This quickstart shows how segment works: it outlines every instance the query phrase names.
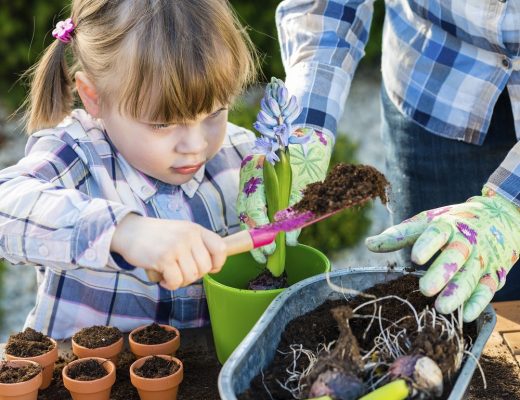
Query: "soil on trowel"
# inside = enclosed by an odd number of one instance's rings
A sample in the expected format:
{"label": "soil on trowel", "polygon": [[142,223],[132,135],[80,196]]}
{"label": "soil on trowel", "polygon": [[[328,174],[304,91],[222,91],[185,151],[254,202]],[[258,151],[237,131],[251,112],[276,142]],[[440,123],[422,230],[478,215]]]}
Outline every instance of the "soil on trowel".
{"label": "soil on trowel", "polygon": [[152,323],[144,328],[132,334],[132,339],[136,342],[142,344],[152,345],[164,343],[174,339],[177,335],[175,331],[168,330],[156,323]]}
{"label": "soil on trowel", "polygon": [[303,212],[310,211],[317,215],[320,215],[336,211],[353,205],[360,204],[371,198],[379,197],[385,205],[387,201],[386,189],[389,184],[384,175],[375,168],[371,166],[339,163],[329,172],[323,182],[316,182],[309,185],[304,189],[302,199],[292,207],[293,210]]}
{"label": "soil on trowel", "polygon": [[265,269],[256,277],[248,282],[247,289],[250,290],[268,290],[279,289],[288,287],[287,276],[285,270],[280,277],[274,277],[271,272],[267,269]]}
{"label": "soil on trowel", "polygon": [[90,327],[84,328],[79,331],[73,335],[73,340],[79,345],[87,348],[92,349],[108,346],[118,341],[122,337],[122,333],[119,329],[115,327],[103,326],[92,326]]}
{"label": "soil on trowel", "polygon": [[94,380],[99,379],[109,374],[108,373],[101,363],[96,360],[92,359],[86,359],[86,360],[78,362],[70,367],[65,373],[72,379],[80,381],[90,381]]}
{"label": "soil on trowel", "polygon": [[27,328],[23,331],[10,336],[5,349],[6,353],[18,357],[32,357],[44,354],[50,351],[54,346],[53,342],[49,338],[49,337],[31,328]]}
{"label": "soil on trowel", "polygon": [[[301,357],[295,361],[290,345],[296,345],[315,351],[319,343],[328,344],[336,340],[341,344],[340,330],[332,311],[346,305],[352,309],[370,300],[365,297],[358,296],[351,299],[329,300],[312,311],[289,322],[281,336],[275,357],[271,364],[252,380],[250,387],[247,391],[238,396],[240,400],[269,400],[274,399],[281,400],[294,398],[289,392],[281,387],[277,381],[285,380],[287,376],[287,369],[292,369],[292,364],[296,361],[296,370],[303,371],[309,364],[307,357]],[[418,312],[428,307],[433,309],[435,297],[425,297],[419,292],[418,277],[411,274],[367,289],[365,293],[379,298],[390,295],[396,295],[410,302]],[[365,314],[366,318],[353,318],[348,321],[352,333],[355,337],[360,348],[367,349],[372,349],[374,338],[381,332],[377,322],[371,322],[374,310],[373,306],[366,306],[356,311],[356,315]],[[390,298],[379,302],[383,321],[400,321],[409,333],[417,328],[411,309],[398,300]],[[447,354],[453,351],[451,344],[444,345],[438,341],[439,333],[432,330],[421,337],[410,338],[417,341],[415,345],[425,347],[420,351],[433,357],[434,361],[441,363],[449,363]],[[466,339],[474,341],[476,334],[476,323],[464,325],[464,334]],[[449,393],[451,383],[455,380],[454,376],[446,386],[445,393]],[[411,317],[403,320],[406,315]]]}
{"label": "soil on trowel", "polygon": [[180,369],[180,365],[176,361],[172,360],[168,360],[161,357],[153,356],[145,361],[141,367],[134,369],[135,374],[141,377],[153,379],[165,377],[173,374]]}
{"label": "soil on trowel", "polygon": [[0,365],[0,383],[7,384],[18,383],[27,381],[33,378],[39,374],[42,370],[41,366],[32,364],[28,365],[18,366],[14,366],[13,363],[7,362],[2,362]]}

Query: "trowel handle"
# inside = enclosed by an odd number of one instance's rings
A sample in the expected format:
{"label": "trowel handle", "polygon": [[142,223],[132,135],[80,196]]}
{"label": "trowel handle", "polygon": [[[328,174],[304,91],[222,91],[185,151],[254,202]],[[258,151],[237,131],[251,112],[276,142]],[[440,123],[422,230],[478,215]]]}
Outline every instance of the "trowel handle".
{"label": "trowel handle", "polygon": [[[253,249],[269,244],[273,242],[278,232],[271,230],[265,230],[261,229],[244,230],[225,237],[223,239],[226,245],[226,252],[227,256],[244,253]],[[160,282],[162,278],[161,274],[153,270],[146,270],[147,276],[151,282]]]}

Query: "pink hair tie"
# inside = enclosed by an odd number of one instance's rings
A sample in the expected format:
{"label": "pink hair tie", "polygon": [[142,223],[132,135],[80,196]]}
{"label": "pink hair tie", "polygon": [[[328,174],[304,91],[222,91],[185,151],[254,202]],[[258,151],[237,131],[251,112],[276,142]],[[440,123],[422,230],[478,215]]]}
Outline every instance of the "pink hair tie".
{"label": "pink hair tie", "polygon": [[56,24],[56,28],[52,32],[52,36],[57,39],[64,43],[69,43],[73,37],[71,35],[74,30],[75,26],[71,18],[67,18],[66,20],[60,21]]}

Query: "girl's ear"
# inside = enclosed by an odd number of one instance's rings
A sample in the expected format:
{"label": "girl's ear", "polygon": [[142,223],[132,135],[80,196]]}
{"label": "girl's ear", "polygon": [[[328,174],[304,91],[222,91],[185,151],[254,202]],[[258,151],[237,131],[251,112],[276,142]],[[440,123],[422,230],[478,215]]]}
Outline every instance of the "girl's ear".
{"label": "girl's ear", "polygon": [[81,99],[86,111],[91,115],[96,118],[100,117],[100,112],[99,97],[97,93],[96,89],[93,83],[87,78],[86,74],[82,71],[75,72],[75,82],[78,93]]}

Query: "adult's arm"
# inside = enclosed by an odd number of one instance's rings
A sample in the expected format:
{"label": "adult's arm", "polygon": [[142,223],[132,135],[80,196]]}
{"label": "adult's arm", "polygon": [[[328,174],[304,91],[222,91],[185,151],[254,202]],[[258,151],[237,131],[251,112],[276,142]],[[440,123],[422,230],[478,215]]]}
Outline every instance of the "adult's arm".
{"label": "adult's arm", "polygon": [[298,98],[303,111],[293,125],[310,127],[332,135],[336,134],[338,121],[341,116],[355,70],[360,60],[364,55],[364,51],[369,35],[370,26],[373,14],[373,0],[286,0],[281,2],[276,11],[276,21],[281,49],[282,60],[286,71],[286,85],[290,93]]}

